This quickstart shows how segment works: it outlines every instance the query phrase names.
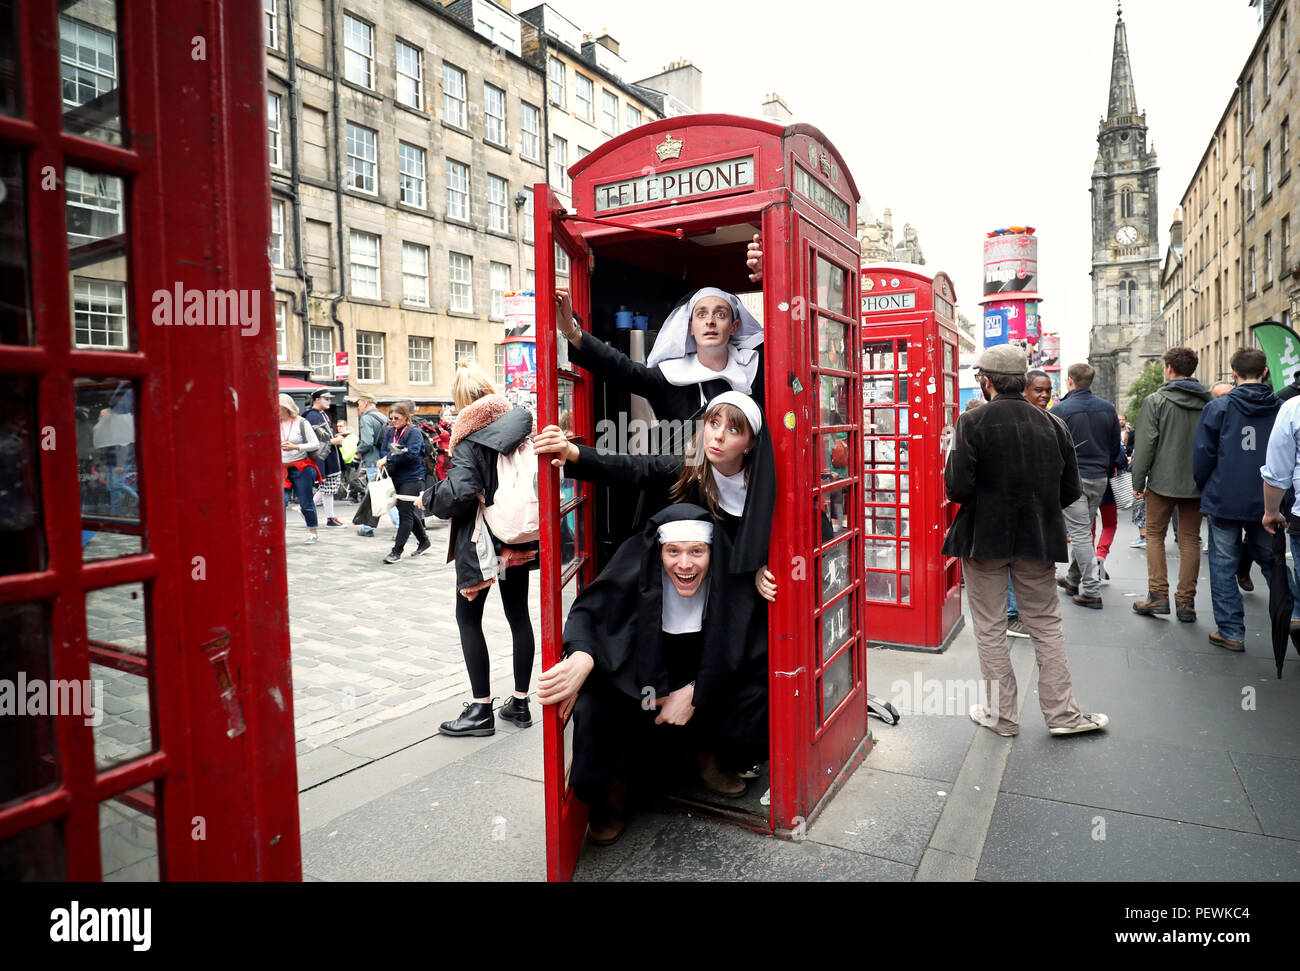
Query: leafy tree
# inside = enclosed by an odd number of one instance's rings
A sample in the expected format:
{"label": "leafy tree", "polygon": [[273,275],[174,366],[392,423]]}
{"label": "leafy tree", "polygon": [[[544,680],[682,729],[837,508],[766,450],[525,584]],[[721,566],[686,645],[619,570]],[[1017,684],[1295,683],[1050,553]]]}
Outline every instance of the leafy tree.
{"label": "leafy tree", "polygon": [[1148,362],[1140,375],[1132,384],[1129,390],[1130,399],[1128,409],[1125,413],[1131,426],[1136,427],[1142,405],[1146,397],[1159,388],[1164,382],[1164,367],[1162,359],[1156,359]]}

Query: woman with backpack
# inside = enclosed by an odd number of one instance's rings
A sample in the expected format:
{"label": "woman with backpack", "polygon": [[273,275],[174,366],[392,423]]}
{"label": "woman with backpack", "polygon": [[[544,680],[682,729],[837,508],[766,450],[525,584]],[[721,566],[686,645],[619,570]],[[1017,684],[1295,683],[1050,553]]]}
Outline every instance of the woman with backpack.
{"label": "woman with backpack", "polygon": [[280,393],[279,400],[280,437],[283,470],[284,506],[287,514],[290,492],[296,492],[299,506],[309,533],[306,544],[318,543],[318,521],[313,495],[313,486],[320,477],[320,471],[311,454],[318,446],[318,438],[302,417],[296,404],[288,394]]}
{"label": "woman with backpack", "polygon": [[420,556],[431,547],[423,521],[423,508],[420,498],[425,484],[424,438],[420,430],[411,424],[409,408],[403,403],[396,403],[389,408],[390,426],[384,432],[381,441],[381,451],[384,456],[376,462],[379,469],[386,469],[393,482],[398,499],[397,505],[399,521],[393,549],[382,561],[386,564],[394,564],[400,559],[409,536],[414,532],[418,545],[412,556]]}
{"label": "woman with backpack", "polygon": [[527,698],[535,651],[535,640],[528,608],[528,571],[537,568],[537,542],[506,546],[495,537],[486,524],[483,511],[498,499],[498,465],[519,450],[533,430],[532,414],[526,408],[514,408],[476,364],[460,364],[452,387],[457,416],[449,443],[450,463],[447,477],[434,485],[431,509],[435,516],[450,520],[448,562],[455,561],[457,594],[455,614],[473,696],[458,718],[441,724],[440,733],[451,736],[490,736],[495,730],[489,671],[489,658],[482,622],[488,588],[495,583],[499,588],[513,643],[514,693],[500,709],[501,718],[522,728],[532,726]]}

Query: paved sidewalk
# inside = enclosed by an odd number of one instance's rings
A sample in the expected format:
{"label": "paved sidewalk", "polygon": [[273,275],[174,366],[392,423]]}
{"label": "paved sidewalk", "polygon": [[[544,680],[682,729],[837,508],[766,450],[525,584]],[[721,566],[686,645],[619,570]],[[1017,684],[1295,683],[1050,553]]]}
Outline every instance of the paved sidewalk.
{"label": "paved sidewalk", "polygon": [[[297,753],[301,756],[371,728],[420,712],[449,699],[469,700],[469,686],[455,620],[454,566],[446,561],[449,530],[446,521],[428,518],[431,551],[414,559],[415,540],[409,540],[402,560],[389,566],[381,561],[391,549],[395,530],[385,517],[373,538],[360,537],[350,522],[357,506],[338,502],[335,509],[346,528],[319,527],[320,543],[304,546],[306,531],[296,506],[290,506],[287,535],[287,560]],[[511,670],[511,639],[497,592],[492,589],[483,621],[494,675]],[[536,583],[528,591],[534,616],[540,612]]]}
{"label": "paved sidewalk", "polygon": [[[1075,693],[1085,708],[1110,714],[1108,731],[1066,738],[1049,737],[1038,709],[1031,643],[1012,640],[1012,659],[1022,691],[1021,735],[1003,739],[976,727],[962,711],[931,715],[923,698],[893,727],[871,720],[877,746],[799,843],[762,837],[710,819],[654,813],[636,816],[618,845],[583,851],[579,880],[769,879],[788,880],[1300,880],[1300,739],[1300,663],[1292,648],[1281,682],[1274,677],[1268,640],[1265,586],[1255,570],[1256,593],[1246,595],[1247,654],[1230,654],[1205,640],[1213,628],[1205,557],[1198,593],[1199,622],[1193,625],[1135,615],[1130,604],[1145,591],[1145,559],[1128,545],[1133,529],[1123,524],[1111,556],[1102,612],[1062,601]],[[522,731],[503,725],[492,739],[448,739],[436,735],[436,722],[459,711],[459,694],[300,757],[303,864],[308,880],[539,880],[545,878],[540,725]],[[944,655],[875,650],[868,652],[868,684],[874,693],[897,697],[918,678],[955,687],[979,676],[973,637],[967,626]]]}

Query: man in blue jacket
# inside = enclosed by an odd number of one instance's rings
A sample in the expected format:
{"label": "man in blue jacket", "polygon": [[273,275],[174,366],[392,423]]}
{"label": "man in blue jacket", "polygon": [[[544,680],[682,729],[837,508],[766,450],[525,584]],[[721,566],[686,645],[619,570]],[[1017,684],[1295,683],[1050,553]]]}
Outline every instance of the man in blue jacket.
{"label": "man in blue jacket", "polygon": [[1264,381],[1267,371],[1265,354],[1255,347],[1237,349],[1229,362],[1237,385],[1229,393],[1206,403],[1197,427],[1194,442],[1193,473],[1197,487],[1202,490],[1200,509],[1209,520],[1209,557],[1212,603],[1217,629],[1207,637],[1212,644],[1236,652],[1244,652],[1244,613],[1237,578],[1243,543],[1268,580],[1271,558],[1269,537],[1261,521],[1265,510],[1260,477],[1260,454],[1265,452],[1281,402]]}
{"label": "man in blue jacket", "polygon": [[1096,609],[1103,607],[1100,595],[1100,569],[1092,539],[1092,525],[1107,488],[1120,448],[1120,428],[1116,410],[1112,404],[1093,395],[1090,389],[1096,371],[1087,363],[1077,363],[1068,367],[1066,381],[1068,392],[1051,412],[1065,422],[1074,441],[1083,494],[1063,511],[1070,539],[1070,557],[1067,575],[1057,580],[1077,604]]}

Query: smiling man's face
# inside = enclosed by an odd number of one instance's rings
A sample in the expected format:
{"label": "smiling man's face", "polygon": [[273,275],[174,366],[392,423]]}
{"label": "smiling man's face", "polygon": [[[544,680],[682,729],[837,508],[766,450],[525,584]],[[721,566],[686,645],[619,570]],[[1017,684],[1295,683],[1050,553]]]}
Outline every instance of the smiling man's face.
{"label": "smiling man's face", "polygon": [[700,541],[685,542],[673,541],[661,545],[661,562],[678,594],[683,597],[690,597],[698,593],[708,573],[711,556],[710,544]]}

